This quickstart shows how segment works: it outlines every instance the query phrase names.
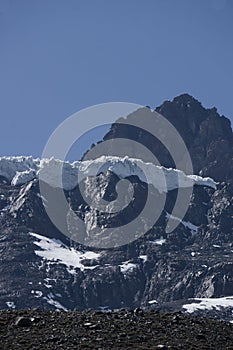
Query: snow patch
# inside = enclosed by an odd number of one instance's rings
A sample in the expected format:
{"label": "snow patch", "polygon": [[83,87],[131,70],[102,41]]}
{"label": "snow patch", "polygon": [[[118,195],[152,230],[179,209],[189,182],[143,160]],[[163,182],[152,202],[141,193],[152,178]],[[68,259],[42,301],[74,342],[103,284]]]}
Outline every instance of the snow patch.
{"label": "snow patch", "polygon": [[198,226],[195,225],[188,221],[189,222],[182,220],[179,219],[179,218],[172,215],[167,212],[166,213],[166,218],[168,219],[172,219],[180,222],[183,226],[187,228],[191,231],[192,235],[196,234],[198,231]]}
{"label": "snow patch", "polygon": [[143,262],[146,262],[148,259],[147,255],[140,255],[139,257],[142,261],[143,259]]}
{"label": "snow patch", "polygon": [[59,240],[55,239],[51,239],[42,235],[34,233],[29,233],[38,240],[33,242],[42,250],[35,250],[35,254],[50,262],[59,263],[66,265],[69,273],[75,274],[75,269],[78,268],[82,271],[84,270],[96,268],[98,265],[92,266],[86,266],[81,262],[85,259],[91,260],[92,259],[98,259],[100,256],[100,254],[90,251],[83,252],[75,250],[74,248],[70,248],[63,243]]}
{"label": "snow patch", "polygon": [[15,306],[14,302],[10,301],[6,302],[6,304],[9,308],[14,309],[15,309],[16,306]]}
{"label": "snow patch", "polygon": [[48,302],[47,303],[55,307],[57,311],[58,310],[68,311],[68,309],[64,307],[61,303],[54,299],[54,295],[51,293],[49,293],[46,297],[42,298],[44,299]]}
{"label": "snow patch", "polygon": [[46,278],[43,280],[45,281],[44,286],[47,288],[52,288],[53,286],[51,283],[51,281],[56,282],[56,279]]}
{"label": "snow patch", "polygon": [[198,302],[196,303],[187,304],[183,305],[183,309],[187,310],[186,311],[186,312],[191,313],[197,310],[209,310],[213,309],[220,310],[221,307],[233,307],[233,296],[228,296],[230,297],[214,298],[193,298]]}
{"label": "snow patch", "polygon": [[38,290],[31,290],[31,294],[32,294],[37,298],[42,297],[43,296],[43,292]]}
{"label": "snow patch", "polygon": [[130,271],[131,271],[137,268],[137,265],[133,263],[129,262],[131,261],[126,261],[119,265],[120,267],[121,273],[126,274]]}
{"label": "snow patch", "polygon": [[164,245],[162,244],[166,243],[166,238],[165,240],[162,236],[161,238],[154,241],[150,241],[150,243],[160,245]]}
{"label": "snow patch", "polygon": [[108,312],[112,310],[108,307],[110,306],[99,306],[98,309],[99,310],[102,312]]}

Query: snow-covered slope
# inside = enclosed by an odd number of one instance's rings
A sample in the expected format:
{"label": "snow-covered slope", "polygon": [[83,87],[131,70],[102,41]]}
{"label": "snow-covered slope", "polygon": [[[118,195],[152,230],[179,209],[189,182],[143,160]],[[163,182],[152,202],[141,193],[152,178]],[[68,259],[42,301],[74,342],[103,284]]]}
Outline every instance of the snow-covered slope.
{"label": "snow-covered slope", "polygon": [[207,186],[216,189],[216,182],[209,177],[205,178],[195,175],[185,175],[182,171],[155,165],[151,163],[146,163],[139,159],[131,158],[126,157],[122,158],[114,156],[103,156],[94,160],[82,161],[78,161],[71,163],[58,160],[53,158],[47,159],[34,159],[30,156],[24,157],[0,157],[0,176],[4,177],[14,185],[19,185],[30,181],[35,178],[39,178],[48,183],[54,187],[60,187],[61,181],[60,173],[62,168],[62,187],[66,190],[70,190],[77,186],[78,182],[87,176],[94,176],[102,172],[111,171],[118,175],[121,179],[133,175],[138,176],[140,180],[153,185],[161,192],[166,192],[179,187],[188,187],[195,185]]}

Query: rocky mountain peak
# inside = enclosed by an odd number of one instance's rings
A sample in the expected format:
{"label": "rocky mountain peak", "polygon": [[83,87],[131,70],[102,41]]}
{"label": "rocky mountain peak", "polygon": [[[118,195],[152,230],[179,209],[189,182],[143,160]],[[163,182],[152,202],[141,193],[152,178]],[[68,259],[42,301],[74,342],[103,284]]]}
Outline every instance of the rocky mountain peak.
{"label": "rocky mountain peak", "polygon": [[156,107],[158,108],[165,107],[163,106],[171,105],[175,108],[180,109],[187,110],[188,108],[192,108],[201,111],[202,113],[206,110],[205,109],[199,101],[192,96],[187,93],[185,93],[176,97],[171,101],[164,101],[162,105],[160,107]]}
{"label": "rocky mountain peak", "polygon": [[[233,177],[233,135],[230,120],[223,116],[219,115],[216,108],[204,108],[198,100],[186,93],[176,97],[171,101],[166,101],[154,110],[164,116],[176,129],[186,144],[192,160],[194,173],[204,176],[209,176],[220,182],[231,182]],[[117,124],[115,122],[103,139],[104,141],[119,138],[125,138],[136,141],[148,148],[158,159],[162,166],[175,168],[174,162],[166,148],[161,142],[143,129],[123,124],[122,125],[120,119]],[[147,122],[146,114],[149,113],[147,108],[140,110],[139,114],[137,110],[126,118],[126,124],[128,119],[132,124],[138,125],[137,120],[143,117],[143,112],[145,115],[144,122]],[[140,158],[137,151],[131,150],[131,157]],[[121,156],[127,155],[128,150],[121,150]],[[114,150],[109,149],[114,155]]]}

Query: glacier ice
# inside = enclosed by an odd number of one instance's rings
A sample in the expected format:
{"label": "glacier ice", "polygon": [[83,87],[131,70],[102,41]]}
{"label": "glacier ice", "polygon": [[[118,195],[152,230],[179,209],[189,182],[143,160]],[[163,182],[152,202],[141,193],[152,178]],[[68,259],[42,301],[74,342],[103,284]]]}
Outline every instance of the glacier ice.
{"label": "glacier ice", "polygon": [[[174,189],[183,187],[184,189],[193,185],[207,186],[216,189],[216,182],[212,179],[208,177],[204,178],[197,175],[187,175],[182,171],[177,169],[167,168],[149,163],[144,162],[139,159],[125,157],[123,158],[115,156],[102,156],[94,160],[80,161],[76,161],[71,163],[67,161],[62,161],[54,158],[44,159],[34,158],[31,156],[17,156],[13,157],[0,157],[0,175],[4,177],[14,185],[20,185],[28,182],[35,178],[39,178],[53,187],[61,187],[65,190],[70,190],[76,187],[81,180],[88,176],[94,176],[102,172],[111,171],[118,175],[121,179],[133,175],[137,176],[140,180],[152,185],[161,192],[167,192]],[[60,174],[62,168],[62,177]]]}

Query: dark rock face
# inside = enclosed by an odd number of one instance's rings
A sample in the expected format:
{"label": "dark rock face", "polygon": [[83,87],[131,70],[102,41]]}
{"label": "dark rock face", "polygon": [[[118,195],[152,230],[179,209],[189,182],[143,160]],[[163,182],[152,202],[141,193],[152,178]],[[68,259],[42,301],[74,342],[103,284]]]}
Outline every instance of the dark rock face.
{"label": "dark rock face", "polygon": [[[168,121],[174,125],[184,141],[190,153],[192,159],[194,170],[194,174],[199,174],[203,176],[209,176],[220,182],[227,181],[232,181],[233,177],[233,136],[230,121],[226,118],[218,114],[216,108],[206,109],[198,101],[188,94],[184,94],[177,97],[172,101],[166,101],[161,106],[156,108],[156,111],[163,115]],[[104,140],[120,138],[125,138],[135,140],[149,148],[159,160],[161,165],[168,167],[174,167],[174,163],[165,147],[156,139],[150,134],[139,128],[122,124],[113,124],[109,132],[105,135]],[[125,119],[133,123],[139,118],[142,118],[142,113],[134,112]],[[123,149],[121,156],[127,155],[128,150]],[[132,156],[139,158],[138,153],[134,154],[132,149]],[[145,108],[145,113],[149,109]]]}
{"label": "dark rock face", "polygon": [[155,109],[160,113],[166,117],[178,130],[185,142],[191,155],[194,167],[194,173],[199,173],[204,176],[209,176],[214,178],[218,181],[232,181],[233,175],[233,139],[231,126],[229,120],[223,116],[218,115],[216,108],[206,109],[196,100],[187,94],[185,94],[176,98],[171,102],[166,102],[161,106]]}
{"label": "dark rock face", "polygon": [[[170,102],[165,102],[158,110],[172,122],[183,136],[192,156],[195,171],[220,181],[216,189],[195,185],[189,208],[184,219],[172,233],[165,233],[168,213],[171,213],[176,197],[176,190],[168,192],[165,207],[154,227],[137,240],[125,246],[106,250],[92,249],[95,254],[90,258],[84,253],[90,249],[70,240],[59,232],[49,219],[44,208],[39,192],[38,179],[19,186],[13,186],[3,178],[0,179],[0,308],[27,308],[38,307],[44,309],[82,310],[90,308],[101,309],[135,308],[139,307],[178,310],[190,298],[207,298],[233,295],[233,235],[232,133],[229,121],[225,118],[218,115],[215,109],[205,110],[200,103],[187,95],[183,95]],[[80,196],[78,187],[65,193],[73,209],[84,221],[91,216],[98,225],[121,226],[140,212],[147,190],[159,197],[158,191],[142,182],[136,177],[129,178],[136,196],[126,212],[106,216],[98,212],[94,212]],[[118,178],[109,172],[95,177],[90,177],[81,184],[90,195],[99,191],[108,200],[113,200],[116,194],[115,189]],[[168,155],[155,140],[154,151],[161,149],[161,158],[167,166],[171,165]],[[114,125],[105,139],[116,137],[121,127]],[[67,254],[75,255],[79,264],[66,263]],[[223,312],[224,318],[230,320],[232,316],[229,308]],[[92,229],[92,220],[89,221],[88,234]],[[216,310],[208,310],[208,315],[215,314]],[[130,135],[131,130],[121,129]],[[79,254],[83,254],[83,258],[78,258]]]}

